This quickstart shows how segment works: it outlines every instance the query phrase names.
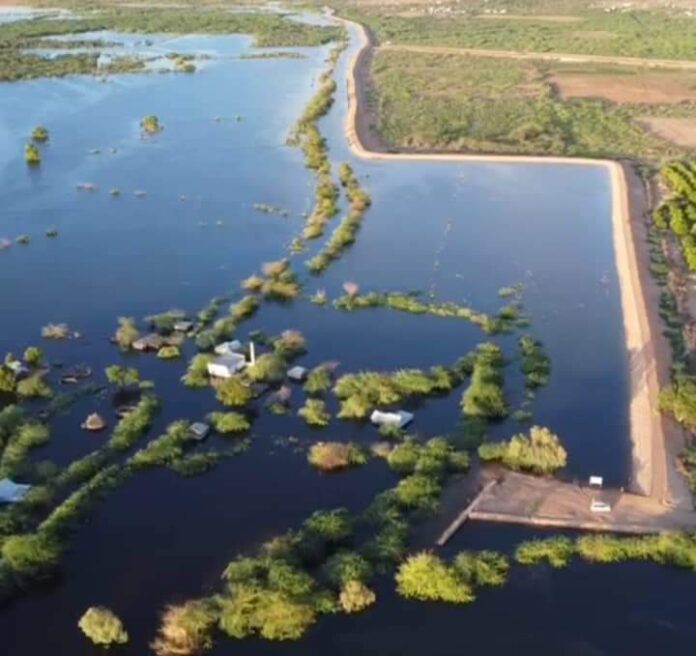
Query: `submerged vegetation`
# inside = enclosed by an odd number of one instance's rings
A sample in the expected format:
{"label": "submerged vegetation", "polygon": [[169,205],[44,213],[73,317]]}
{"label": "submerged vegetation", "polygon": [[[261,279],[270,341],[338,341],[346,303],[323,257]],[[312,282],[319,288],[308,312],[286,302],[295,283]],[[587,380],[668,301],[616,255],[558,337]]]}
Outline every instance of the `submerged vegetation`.
{"label": "submerged vegetation", "polygon": [[452,302],[439,303],[422,300],[418,293],[389,292],[385,293],[370,292],[365,294],[352,294],[348,293],[334,301],[334,308],[351,311],[361,309],[385,307],[390,309],[417,314],[428,314],[441,317],[462,319],[470,322],[478,326],[487,334],[495,334],[512,330],[521,316],[518,305],[510,305],[501,309],[497,316],[492,316]]}
{"label": "submerged vegetation", "polygon": [[318,273],[326,269],[333,260],[338,259],[346,248],[354,242],[365,213],[371,202],[369,195],[362,189],[351,167],[346,163],[342,163],[339,168],[339,178],[348,198],[350,206],[347,214],[333,232],[329,240],[319,253],[309,260],[307,264],[312,273]]}

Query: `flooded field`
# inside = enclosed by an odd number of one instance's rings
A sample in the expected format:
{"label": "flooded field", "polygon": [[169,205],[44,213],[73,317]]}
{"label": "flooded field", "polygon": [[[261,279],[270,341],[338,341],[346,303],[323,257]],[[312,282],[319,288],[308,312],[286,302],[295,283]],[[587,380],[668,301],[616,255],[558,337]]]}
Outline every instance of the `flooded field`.
{"label": "flooded field", "polygon": [[[141,74],[0,84],[0,238],[32,237],[0,252],[1,352],[20,353],[39,342],[50,363],[88,363],[101,383],[103,368],[116,363],[138,368],[141,379],[152,381],[163,406],[149,435],[156,436],[174,419],[200,420],[221,407],[211,389],[189,390],[179,381],[197,347],[187,339],[181,360],[160,360],[153,354],[124,354],[108,341],[120,315],[137,318],[179,307],[192,317],[215,296],[241,299],[240,282],[269,262],[288,256],[303,286],[303,295],[287,303],[266,302],[234,335],[244,341],[254,329],[273,336],[287,329],[302,331],[308,350],[296,363],[310,368],[327,361],[338,362],[337,374],[449,365],[486,340],[499,344],[511,361],[505,369],[505,394],[513,410],[523,401],[525,383],[515,354],[518,337],[527,332],[542,342],[552,362],[550,382],[530,404],[534,422],[558,432],[568,452],[567,479],[600,474],[613,486],[628,485],[630,474],[627,368],[618,283],[613,257],[609,180],[597,169],[557,166],[364,162],[351,157],[343,137],[346,53],[338,60],[336,103],[319,123],[333,167],[347,161],[373,200],[354,244],[320,276],[311,276],[304,263],[321,247],[322,238],[298,254],[289,249],[312,207],[315,177],[286,139],[313,93],[331,47],[294,50],[303,57],[242,58],[254,50],[248,37],[148,37],[159,54],[186,52],[201,58],[196,74]],[[22,594],[0,610],[2,653],[25,656],[46,652],[80,654],[94,653],[75,625],[88,605],[114,608],[129,629],[130,642],[113,653],[145,654],[165,605],[216,592],[226,562],[302,522],[312,511],[343,506],[356,513],[399,479],[380,459],[335,475],[320,474],[307,465],[306,446],[317,440],[352,440],[366,447],[381,438],[370,423],[332,419],[326,429],[311,429],[296,414],[304,395],[294,389],[290,414],[275,416],[256,403],[250,450],[190,479],[168,470],[140,471],[100,501],[72,537],[58,579]],[[465,648],[494,653],[632,654],[659,645],[680,653],[693,639],[688,575],[647,565],[595,566],[577,563],[561,572],[514,567],[507,587],[482,592],[476,603],[461,607],[409,602],[396,596],[391,574],[376,580],[377,605],[361,615],[322,617],[301,642],[277,644],[248,639],[239,647],[221,636],[210,653],[223,654],[240,647],[248,654],[350,653],[381,654],[461,653]],[[349,280],[363,292],[422,292],[425,298],[464,305],[492,315],[509,302],[497,293],[506,286],[519,288],[528,327],[490,336],[468,321],[375,308],[347,312],[308,301],[320,289],[336,300]],[[51,441],[36,453],[63,466],[93,450],[107,435],[82,432],[83,417],[98,410],[113,425],[110,395],[85,396],[51,421]],[[413,431],[424,437],[458,433],[462,385],[449,394],[406,404],[415,417]],[[495,548],[507,551],[532,532],[472,523],[446,549]],[[28,168],[21,157],[27,137],[38,123],[50,128],[40,167]],[[62,321],[81,334],[79,340],[42,342],[41,327]],[[527,428],[511,418],[491,426],[490,436],[504,439]],[[152,113],[165,129],[143,138],[139,120]],[[280,208],[283,213],[259,211],[256,204]],[[59,230],[57,239],[44,237],[50,227]],[[327,401],[333,416],[339,407],[333,397]],[[651,594],[658,582],[665,598]]]}

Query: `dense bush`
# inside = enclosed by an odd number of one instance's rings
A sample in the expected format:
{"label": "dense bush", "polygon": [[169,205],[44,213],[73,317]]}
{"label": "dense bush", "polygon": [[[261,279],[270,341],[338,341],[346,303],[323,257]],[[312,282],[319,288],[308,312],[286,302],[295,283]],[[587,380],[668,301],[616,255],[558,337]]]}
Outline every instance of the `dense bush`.
{"label": "dense bush", "polygon": [[479,346],[474,357],[473,370],[470,383],[463,395],[461,404],[463,412],[467,415],[489,419],[497,419],[507,416],[509,409],[504,397],[502,369],[504,362],[501,349],[495,344],[487,343]]}
{"label": "dense bush", "polygon": [[520,469],[539,474],[548,474],[562,468],[566,465],[567,455],[557,436],[548,429],[543,427],[534,426],[530,430],[529,436],[522,434],[515,435],[508,442],[494,443],[489,442],[482,444],[479,448],[479,456],[486,461],[501,461],[505,466],[516,470]]}
{"label": "dense bush", "polygon": [[244,407],[253,397],[253,391],[244,379],[239,376],[232,376],[217,383],[216,390],[216,397],[223,405],[233,407]]}
{"label": "dense bush", "polygon": [[323,400],[308,398],[303,407],[298,410],[298,415],[302,417],[308,425],[312,426],[325,427],[330,423],[331,415],[327,409],[326,404]]}
{"label": "dense bush", "polygon": [[217,606],[208,600],[193,600],[181,605],[173,605],[168,607],[163,614],[157,637],[151,645],[157,656],[187,656],[197,654],[212,646],[212,632],[219,618],[219,612]]}
{"label": "dense bush", "polygon": [[542,563],[547,563],[556,569],[567,565],[575,553],[575,546],[572,540],[566,537],[559,536],[550,538],[532,540],[519,544],[515,552],[515,560],[519,563],[525,565],[534,565]]}
{"label": "dense bush", "polygon": [[233,412],[214,412],[208,415],[208,420],[216,431],[223,434],[228,434],[244,432],[250,429],[251,425],[248,418],[244,414]]}
{"label": "dense bush", "polygon": [[43,534],[31,534],[11,535],[3,540],[0,552],[2,559],[17,577],[31,579],[42,578],[52,574],[58,565],[60,553],[60,546],[56,541]]}
{"label": "dense bush", "polygon": [[78,626],[82,631],[94,644],[108,647],[114,644],[124,644],[128,642],[128,635],[121,621],[112,611],[107,608],[101,607],[90,607],[82,616],[78,622]]}
{"label": "dense bush", "polygon": [[331,442],[317,442],[310,447],[308,458],[311,465],[323,471],[334,471],[364,464],[367,460],[367,455],[359,446],[353,443]]}
{"label": "dense bush", "polygon": [[459,575],[456,569],[448,565],[432,553],[423,552],[418,554],[411,556],[400,566],[396,575],[397,591],[404,597],[428,601],[441,601],[453,603],[468,603],[475,599],[472,587]]}

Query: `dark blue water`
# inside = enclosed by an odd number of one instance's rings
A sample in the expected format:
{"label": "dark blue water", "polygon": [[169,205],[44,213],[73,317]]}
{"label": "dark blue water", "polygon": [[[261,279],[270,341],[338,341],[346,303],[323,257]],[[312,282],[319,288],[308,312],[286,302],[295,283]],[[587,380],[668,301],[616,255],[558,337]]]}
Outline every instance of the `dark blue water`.
{"label": "dark blue water", "polygon": [[[140,317],[176,306],[194,313],[216,294],[239,296],[238,283],[266,261],[282,257],[311,205],[314,177],[304,168],[301,153],[284,145],[291,126],[312,93],[328,49],[304,50],[305,59],[239,60],[251,42],[246,37],[156,39],[156,48],[213,54],[196,75],[143,75],[39,81],[0,86],[0,238],[29,233],[33,243],[0,253],[1,353],[39,342],[42,324],[65,321],[84,335],[80,341],[42,344],[52,361],[89,363],[97,370],[122,359],[153,381],[165,405],[153,434],[174,418],[198,419],[218,406],[210,390],[190,392],[178,382],[185,363],[121,355],[106,342],[120,315]],[[600,473],[613,484],[628,482],[627,381],[618,285],[613,259],[608,180],[602,171],[577,167],[377,163],[353,160],[343,139],[345,55],[339,67],[337,105],[322,122],[334,162],[350,161],[374,200],[356,244],[318,280],[302,273],[307,293],[323,288],[336,297],[347,279],[359,283],[363,291],[419,289],[490,312],[503,305],[496,290],[521,281],[532,333],[543,340],[554,364],[551,384],[533,403],[535,421],[557,431],[569,449],[569,477]],[[226,561],[296,524],[315,509],[344,505],[358,511],[379,491],[394,484],[394,476],[378,462],[339,476],[321,477],[307,467],[305,454],[279,444],[282,438],[375,440],[371,427],[336,421],[324,432],[311,431],[296,416],[273,417],[262,410],[254,426],[251,450],[199,478],[183,479],[166,470],[138,474],[104,500],[75,535],[60,580],[11,604],[0,612],[1,653],[16,656],[93,653],[75,625],[86,606],[104,603],[120,613],[132,639],[118,654],[144,654],[163,605],[214,591]],[[412,603],[396,598],[389,578],[379,583],[379,604],[366,615],[324,618],[302,643],[286,645],[245,642],[244,653],[458,654],[462,652],[560,654],[634,654],[660,643],[680,654],[691,634],[686,575],[643,565],[603,568],[578,565],[561,572],[515,569],[508,587],[482,593],[476,604],[463,608]],[[487,337],[465,322],[381,311],[345,313],[299,301],[289,306],[268,305],[239,331],[300,329],[310,344],[303,365],[338,360],[342,371],[447,365]],[[84,434],[78,427],[87,412],[99,410],[110,417],[110,399],[89,397],[53,423],[53,442],[39,454],[64,464],[94,448],[104,438]],[[452,432],[459,417],[460,392],[416,406],[415,428],[424,436]],[[450,547],[510,547],[528,534],[516,528],[469,525]],[[29,131],[40,122],[52,130],[39,170],[27,170],[21,153]],[[157,114],[166,129],[154,138],[141,139],[138,123],[145,114]],[[522,381],[515,363],[505,373],[509,397],[519,399]],[[254,202],[287,208],[288,218],[254,212]],[[494,436],[507,437],[521,428],[511,421],[494,428]],[[512,356],[517,336],[495,338]],[[318,245],[293,260],[298,272]],[[221,639],[214,653],[226,654],[237,647]],[[93,193],[75,190],[85,181],[99,186]],[[55,241],[42,236],[53,225],[61,232]]]}

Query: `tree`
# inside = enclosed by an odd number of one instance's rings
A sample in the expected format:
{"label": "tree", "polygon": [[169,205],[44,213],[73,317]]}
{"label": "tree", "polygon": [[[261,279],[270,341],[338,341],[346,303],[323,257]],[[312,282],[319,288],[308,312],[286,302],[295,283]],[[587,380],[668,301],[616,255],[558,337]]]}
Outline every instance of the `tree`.
{"label": "tree", "polygon": [[118,317],[118,323],[119,325],[114,336],[117,343],[121,349],[125,350],[130,349],[132,345],[139,337],[139,332],[132,317]]}
{"label": "tree", "polygon": [[677,421],[683,424],[690,430],[696,430],[696,383],[693,379],[687,378],[679,378],[671,385],[660,392],[659,404],[661,411],[671,413]]}
{"label": "tree", "polygon": [[55,541],[40,533],[33,534],[20,534],[9,536],[4,540],[0,553],[4,561],[12,570],[16,574],[21,577],[42,578],[52,573],[59,563],[60,547]]}
{"label": "tree", "polygon": [[467,603],[474,600],[474,595],[471,586],[451,567],[432,553],[424,552],[409,557],[399,568],[396,577],[398,593],[405,597],[423,600],[440,601],[455,603]]}
{"label": "tree", "polygon": [[43,126],[39,125],[34,128],[31,136],[33,140],[39,142],[43,142],[47,141],[49,137],[49,133],[48,129]]}
{"label": "tree", "polygon": [[104,607],[90,607],[79,620],[78,625],[83,632],[94,644],[98,645],[109,646],[113,644],[125,644],[128,640],[128,635],[120,619],[110,610]]}
{"label": "tree", "polygon": [[217,387],[217,399],[224,405],[234,407],[240,407],[246,405],[253,397],[253,391],[240,377],[234,376],[221,381]]}
{"label": "tree", "polygon": [[16,376],[12,370],[8,367],[0,364],[0,392],[14,393],[16,388]]}
{"label": "tree", "polygon": [[156,134],[161,130],[161,126],[158,117],[154,115],[147,115],[142,119],[140,124],[144,131],[149,134]]}
{"label": "tree", "polygon": [[374,592],[362,582],[355,580],[350,580],[345,584],[340,593],[339,598],[340,603],[345,612],[350,613],[359,612],[373,604],[376,600],[376,596]]}
{"label": "tree", "polygon": [[137,385],[140,379],[139,376],[139,372],[134,368],[128,368],[117,365],[111,365],[105,369],[107,380],[112,384],[122,389],[129,386]]}
{"label": "tree", "polygon": [[26,349],[24,353],[24,359],[27,364],[33,367],[37,367],[41,365],[43,361],[43,353],[39,347],[31,346]]}
{"label": "tree", "polygon": [[522,434],[515,435],[508,442],[496,443],[484,443],[479,448],[479,456],[486,461],[497,460],[502,461],[504,465],[512,469],[526,470],[539,474],[548,474],[564,467],[567,461],[567,454],[558,437],[545,427],[533,426],[530,430],[529,436]]}
{"label": "tree", "polygon": [[164,612],[161,625],[158,631],[158,636],[152,644],[152,648],[158,656],[185,656],[198,653],[212,646],[211,633],[218,619],[218,613],[215,605],[206,600],[193,600],[177,606],[169,606]]}
{"label": "tree", "polygon": [[40,153],[36,145],[30,143],[25,145],[24,153],[25,157],[25,161],[30,165],[36,165],[40,164],[41,160]]}

